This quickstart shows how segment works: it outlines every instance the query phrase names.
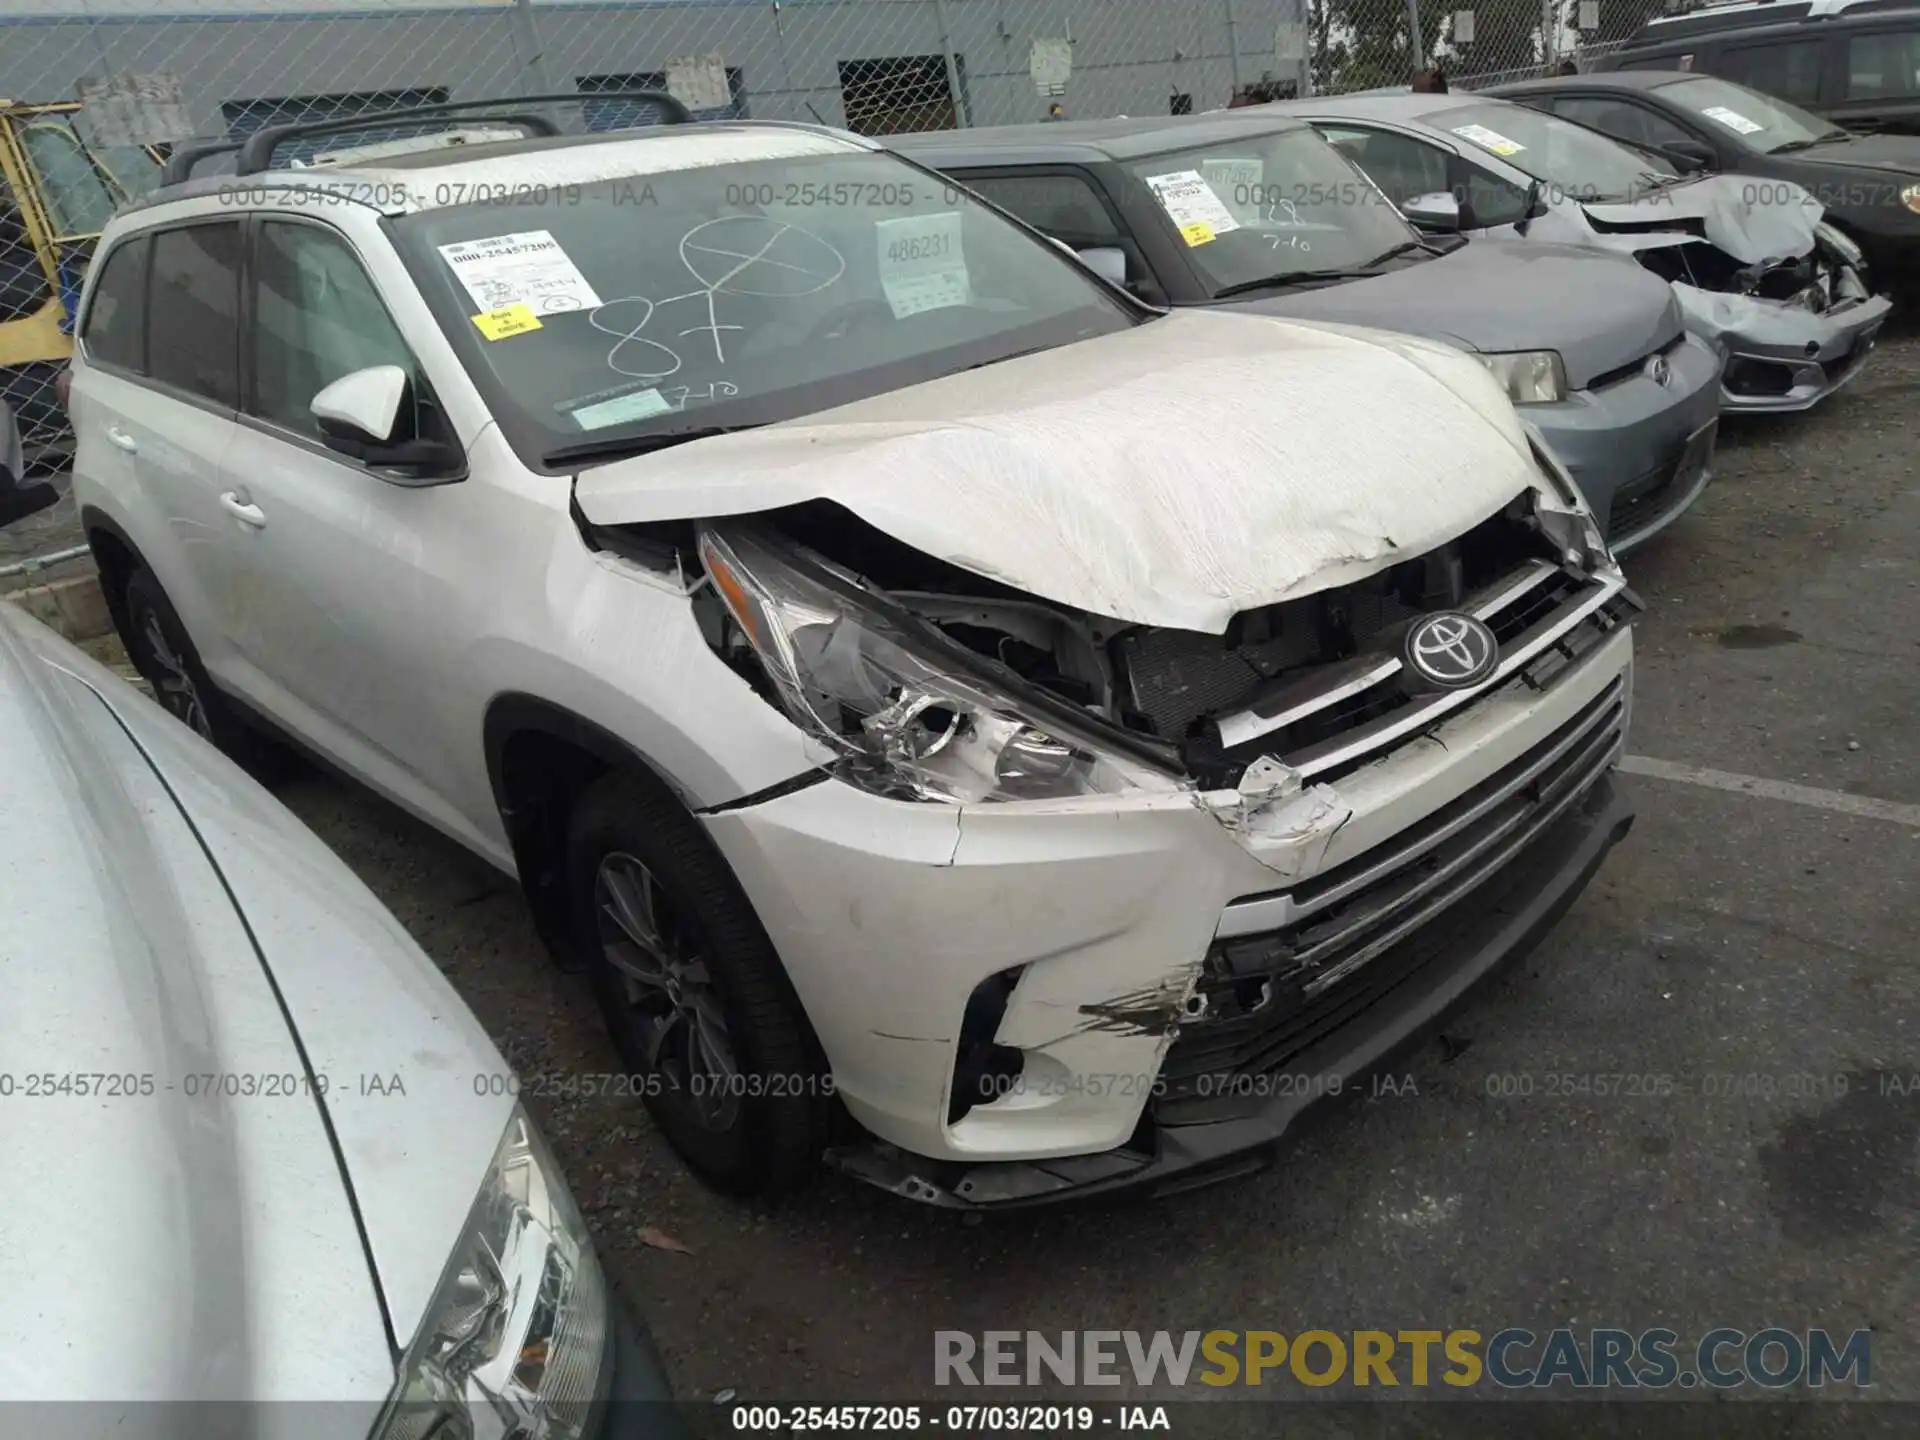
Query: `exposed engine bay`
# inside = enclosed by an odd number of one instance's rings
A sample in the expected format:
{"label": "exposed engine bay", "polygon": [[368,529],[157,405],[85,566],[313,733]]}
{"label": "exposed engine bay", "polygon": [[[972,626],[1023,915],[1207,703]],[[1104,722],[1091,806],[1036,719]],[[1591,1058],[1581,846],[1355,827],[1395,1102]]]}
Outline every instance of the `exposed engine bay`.
{"label": "exposed engine bay", "polygon": [[1817,315],[1871,298],[1871,293],[1859,269],[1824,241],[1797,256],[1745,263],[1702,237],[1638,249],[1634,255],[1641,265],[1674,284],[1796,306]]}
{"label": "exposed engine bay", "polygon": [[[1232,787],[1263,757],[1296,753],[1357,729],[1411,702],[1408,686],[1366,678],[1396,653],[1411,624],[1423,615],[1472,605],[1522,573],[1543,580],[1494,627],[1515,637],[1590,580],[1583,553],[1568,535],[1552,535],[1532,496],[1524,494],[1456,539],[1359,581],[1237,615],[1223,635],[1115,621],[1042,600],[904,545],[831,503],[809,503],[698,532],[697,547],[707,578],[691,592],[702,632],[728,664],[859,769],[890,771],[912,793],[961,800],[1054,798],[1109,789],[1102,776],[1139,785],[1142,770],[1158,773],[1160,786]],[[1339,701],[1299,705],[1303,692]]]}

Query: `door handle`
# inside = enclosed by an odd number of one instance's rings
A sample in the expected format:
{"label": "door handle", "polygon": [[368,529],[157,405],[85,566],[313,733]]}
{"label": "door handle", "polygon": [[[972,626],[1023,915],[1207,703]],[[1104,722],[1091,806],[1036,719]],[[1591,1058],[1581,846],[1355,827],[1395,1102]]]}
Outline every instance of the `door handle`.
{"label": "door handle", "polygon": [[139,446],[135,439],[117,426],[108,426],[105,433],[109,442],[116,447],[127,453],[137,453]]}
{"label": "door handle", "polygon": [[237,492],[226,492],[219,497],[221,506],[243,524],[256,529],[264,528],[267,522],[264,512],[257,506],[244,499]]}

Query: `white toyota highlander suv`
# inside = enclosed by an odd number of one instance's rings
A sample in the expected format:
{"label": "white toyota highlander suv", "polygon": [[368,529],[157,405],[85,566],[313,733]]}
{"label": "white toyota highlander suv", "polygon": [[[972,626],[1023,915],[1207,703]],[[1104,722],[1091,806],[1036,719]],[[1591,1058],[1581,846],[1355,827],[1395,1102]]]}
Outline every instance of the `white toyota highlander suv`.
{"label": "white toyota highlander suv", "polygon": [[1498,962],[1527,948],[1574,899],[1631,819],[1608,779],[1629,719],[1633,598],[1574,487],[1477,361],[1438,344],[1341,326],[1145,307],[975,196],[844,131],[745,121],[578,137],[523,115],[516,138],[388,144],[308,167],[273,168],[286,129],[253,137],[230,177],[178,178],[113,220],[88,276],[71,389],[78,500],[122,636],[173,712],[241,756],[288,736],[518,878],[556,955],[589,968],[637,1093],[701,1175],[738,1192],[790,1187],[819,1160],[934,1204],[1002,1207],[1131,1184],[1171,1189],[1257,1164],[1300,1112],[1390,1058]]}

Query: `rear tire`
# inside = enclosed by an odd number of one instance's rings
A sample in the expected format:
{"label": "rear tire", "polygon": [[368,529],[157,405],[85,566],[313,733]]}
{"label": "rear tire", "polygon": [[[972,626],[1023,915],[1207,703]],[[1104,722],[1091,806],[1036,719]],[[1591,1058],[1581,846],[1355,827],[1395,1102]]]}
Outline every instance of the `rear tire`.
{"label": "rear tire", "polygon": [[616,772],[597,781],[581,796],[569,819],[566,871],[568,912],[610,1034],[670,1144],[703,1180],[734,1195],[773,1195],[797,1189],[813,1174],[833,1108],[827,1071],[816,1039],[770,941],[730,869],[690,814],[651,777]]}
{"label": "rear tire", "polygon": [[134,667],[148,683],[162,708],[259,777],[277,772],[281,752],[275,744],[251,729],[214,685],[173,606],[151,571],[139,566],[130,573],[123,588],[121,612],[126,621],[120,637]]}

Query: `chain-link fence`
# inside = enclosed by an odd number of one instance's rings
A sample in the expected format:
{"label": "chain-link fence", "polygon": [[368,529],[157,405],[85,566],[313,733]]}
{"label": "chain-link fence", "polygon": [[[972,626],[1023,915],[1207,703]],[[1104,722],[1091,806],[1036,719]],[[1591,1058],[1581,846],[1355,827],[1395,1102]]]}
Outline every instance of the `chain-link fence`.
{"label": "chain-link fence", "polygon": [[[816,121],[868,134],[1042,121],[1056,108],[1065,118],[1200,113],[1237,102],[1405,85],[1424,66],[1441,67],[1455,89],[1553,69],[1614,44],[1662,6],[1662,0],[1446,0],[1298,0],[590,0],[5,0],[0,15],[0,253],[0,392],[12,396],[32,450],[46,451],[63,427],[46,382],[65,354],[64,315],[86,255],[76,242],[115,202],[114,187],[138,188],[144,156],[111,140],[233,138],[277,122],[353,116],[402,106],[541,93],[581,94],[578,119],[588,129],[619,129],[653,118],[613,90],[669,88],[699,115]],[[150,133],[93,136],[95,165],[71,139],[118,100]],[[278,158],[297,161],[336,143],[366,143],[365,133],[292,147]],[[43,108],[87,98],[85,111]]]}

